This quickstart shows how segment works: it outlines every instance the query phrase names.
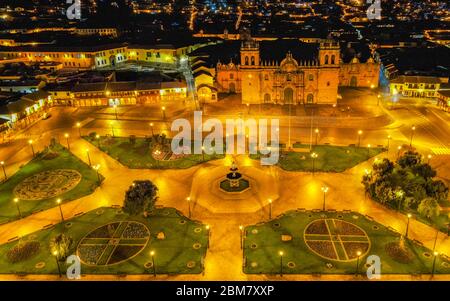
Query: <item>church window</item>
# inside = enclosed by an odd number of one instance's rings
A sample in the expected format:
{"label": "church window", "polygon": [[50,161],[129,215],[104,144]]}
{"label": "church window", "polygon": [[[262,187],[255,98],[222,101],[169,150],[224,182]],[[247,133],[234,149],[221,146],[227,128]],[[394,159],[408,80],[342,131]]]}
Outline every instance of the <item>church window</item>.
{"label": "church window", "polygon": [[313,81],[314,79],[314,78],[313,74],[309,74],[308,79],[310,80],[308,81]]}
{"label": "church window", "polygon": [[253,55],[251,58],[251,65],[255,65],[255,58]]}
{"label": "church window", "polygon": [[264,80],[268,81],[269,80],[269,76],[270,75],[266,74],[265,73]]}
{"label": "church window", "polygon": [[329,60],[329,56],[327,55],[325,55],[325,64],[328,64]]}
{"label": "church window", "polygon": [[332,55],[331,58],[331,64],[335,64],[335,55]]}
{"label": "church window", "polygon": [[234,74],[232,73],[230,73],[230,79],[234,79]]}
{"label": "church window", "polygon": [[245,65],[249,65],[249,59],[246,55],[245,60]]}

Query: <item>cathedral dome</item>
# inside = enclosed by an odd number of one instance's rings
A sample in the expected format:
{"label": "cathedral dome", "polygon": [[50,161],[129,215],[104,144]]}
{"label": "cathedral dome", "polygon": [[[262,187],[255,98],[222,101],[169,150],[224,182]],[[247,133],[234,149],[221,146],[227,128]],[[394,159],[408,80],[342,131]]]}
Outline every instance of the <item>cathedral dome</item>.
{"label": "cathedral dome", "polygon": [[298,65],[297,61],[293,58],[291,53],[289,52],[288,52],[285,59],[283,59],[280,65],[281,70],[287,72],[292,72],[297,71],[298,67]]}

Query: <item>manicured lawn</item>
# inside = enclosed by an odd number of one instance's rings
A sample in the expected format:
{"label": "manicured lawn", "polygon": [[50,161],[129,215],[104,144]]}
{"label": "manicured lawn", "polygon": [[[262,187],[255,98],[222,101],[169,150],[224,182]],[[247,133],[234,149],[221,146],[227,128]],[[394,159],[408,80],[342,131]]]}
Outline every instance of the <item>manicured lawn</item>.
{"label": "manicured lawn", "polygon": [[[244,273],[255,274],[261,273],[268,274],[275,274],[280,273],[280,257],[279,252],[283,251],[283,272],[287,274],[308,274],[313,273],[322,274],[352,274],[356,272],[357,250],[363,250],[360,260],[359,273],[365,274],[366,270],[365,264],[367,256],[374,255],[380,256],[381,261],[381,274],[431,274],[433,257],[426,257],[424,253],[432,254],[431,251],[420,245],[408,240],[404,240],[405,249],[409,251],[409,259],[407,263],[401,262],[398,257],[392,255],[386,248],[389,243],[398,243],[401,235],[390,230],[384,226],[357,213],[349,212],[315,212],[298,210],[288,212],[274,220],[268,222],[246,227],[244,243],[244,255],[246,259]],[[323,248],[322,254],[337,254],[339,261],[322,257],[312,251],[305,241],[305,237],[311,245],[311,240],[315,240],[314,244],[321,244],[320,240],[324,240],[331,248]],[[344,233],[343,228],[337,228],[336,224],[342,223],[341,221],[351,223],[364,231],[365,235],[342,235],[337,237],[336,233]],[[313,235],[304,231],[311,222],[322,219],[330,219],[327,223],[328,227],[315,227],[316,233],[325,233],[325,235]],[[440,255],[436,261],[436,272],[450,274],[450,266],[442,263],[449,261]],[[293,239],[289,241],[281,241],[281,235],[290,235]],[[346,253],[350,257],[345,260]],[[369,237],[370,245],[366,244]],[[328,233],[335,234],[330,237]],[[327,262],[332,266],[327,267]],[[369,251],[364,252],[365,248]],[[353,254],[352,258],[349,254]]]}
{"label": "manicured lawn", "polygon": [[225,156],[219,154],[211,155],[205,154],[204,157],[200,154],[193,154],[174,160],[158,160],[154,159],[150,152],[153,149],[151,141],[145,138],[136,138],[135,143],[131,143],[129,137],[108,137],[102,136],[99,138],[100,142],[100,146],[97,139],[91,139],[88,135],[85,139],[112,157],[128,167],[137,169],[142,168],[179,169],[188,168],[207,161],[223,158]]}
{"label": "manicured lawn", "polygon": [[[193,274],[202,272],[202,259],[205,255],[208,241],[208,233],[205,226],[183,216],[173,208],[163,208],[157,209],[146,218],[142,216],[131,217],[115,208],[100,208],[62,223],[56,224],[53,228],[39,231],[21,238],[23,241],[30,240],[40,241],[40,248],[39,253],[24,261],[15,263],[9,262],[6,255],[9,249],[16,245],[18,241],[5,244],[0,246],[0,273],[6,274],[13,273],[38,274],[58,274],[55,258],[50,254],[49,242],[51,238],[63,232],[75,240],[69,254],[77,254],[77,247],[80,241],[93,231],[97,229],[95,237],[105,236],[101,226],[112,223],[120,225],[112,237],[121,238],[121,244],[139,244],[138,253],[127,260],[111,265],[87,265],[82,262],[80,274],[153,274],[152,266],[147,268],[143,266],[151,261],[150,251],[154,251],[155,266],[157,274]],[[128,239],[124,236],[125,230],[131,220],[145,225],[149,231],[150,237],[136,240]],[[105,243],[106,248],[98,262],[103,263],[107,262],[109,254],[114,259],[114,245],[109,243],[110,239],[90,238],[89,244]],[[44,262],[46,267],[39,269],[34,266],[40,262]],[[64,274],[66,270],[66,265],[63,261],[59,263]],[[164,232],[164,239],[158,239],[157,236],[159,232]],[[187,262],[194,261],[194,267],[188,269]],[[196,243],[201,245],[196,249],[192,246]],[[123,250],[119,255],[126,254],[127,250]],[[67,222],[72,223],[71,227],[66,226]]]}
{"label": "manicured lawn", "polygon": [[[318,155],[314,163],[314,169],[318,172],[342,172],[383,152],[383,148],[371,147],[368,151],[368,147],[343,146],[321,145],[314,145],[310,154],[308,151],[304,152],[283,152],[280,156],[278,164],[282,169],[289,171],[313,171],[313,160],[311,156],[312,152]],[[309,145],[302,145],[294,145],[295,148],[309,149]],[[251,159],[259,159],[260,155],[252,155]]]}
{"label": "manicured lawn", "polygon": [[[81,181],[72,189],[54,197],[40,200],[19,200],[20,211],[23,217],[37,211],[44,210],[56,206],[56,199],[60,197],[63,203],[80,198],[93,192],[98,185],[98,180],[96,171],[91,168],[86,164],[66,149],[60,145],[57,144],[39,153],[35,158],[25,165],[5,182],[0,185],[0,223],[10,221],[18,218],[18,211],[16,205],[12,200],[15,198],[14,189],[17,185],[27,178],[41,172],[60,169],[68,169],[75,170],[81,174]],[[100,177],[101,181],[104,178]]]}

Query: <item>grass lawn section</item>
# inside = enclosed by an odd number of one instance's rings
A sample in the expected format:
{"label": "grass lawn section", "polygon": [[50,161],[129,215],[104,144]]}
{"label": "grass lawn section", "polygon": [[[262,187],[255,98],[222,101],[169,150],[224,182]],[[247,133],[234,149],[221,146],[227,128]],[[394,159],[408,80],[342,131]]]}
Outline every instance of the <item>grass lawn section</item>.
{"label": "grass lawn section", "polygon": [[[154,270],[143,267],[145,263],[151,262],[150,251],[154,249],[156,270],[160,274],[188,274],[201,273],[202,269],[201,259],[205,256],[208,238],[208,234],[204,225],[188,219],[172,208],[165,208],[157,209],[147,218],[140,216],[133,217],[123,213],[117,213],[121,210],[110,208],[101,208],[104,212],[100,215],[96,214],[99,210],[90,211],[79,217],[71,219],[72,226],[68,228],[62,222],[51,229],[41,230],[22,238],[22,240],[34,239],[42,243],[39,253],[33,257],[22,262],[10,263],[6,258],[7,251],[15,245],[18,241],[0,245],[0,252],[0,274],[14,273],[33,274],[58,274],[55,258],[50,253],[49,240],[61,232],[74,238],[74,243],[71,249],[71,254],[76,254],[76,249],[80,240],[91,231],[103,225],[118,221],[137,221],[146,225],[150,232],[150,239],[144,249],[134,257],[124,262],[107,266],[95,266],[81,265],[81,274],[152,274]],[[37,270],[34,265],[39,262],[45,262],[45,267]],[[158,232],[164,232],[166,239],[160,240],[156,238]],[[195,267],[190,269],[186,266],[188,261],[195,261]],[[62,261],[60,265],[64,274],[67,266]],[[194,243],[200,243],[201,247],[197,249],[192,248]],[[194,232],[197,227],[203,229],[198,233]],[[184,224],[179,222],[185,220]]]}
{"label": "grass lawn section", "polygon": [[188,168],[207,161],[224,158],[224,155],[216,154],[211,155],[205,154],[204,157],[204,161],[202,154],[192,154],[182,158],[174,160],[158,160],[154,159],[150,152],[151,144],[146,138],[138,138],[137,136],[134,144],[130,143],[130,139],[127,137],[106,137],[102,136],[99,138],[100,142],[100,147],[96,139],[92,140],[89,136],[83,138],[85,139],[127,167],[135,169],[143,168],[178,169]]}
{"label": "grass lawn section", "polygon": [[[354,274],[356,270],[356,259],[348,262],[341,262],[323,258],[312,252],[307,246],[304,239],[304,229],[310,222],[322,218],[320,213],[290,211],[276,219],[268,222],[246,227],[245,231],[246,235],[244,242],[244,255],[246,259],[246,265],[244,272],[250,274],[275,274],[280,272],[280,260],[279,251],[283,251],[283,272],[287,274],[309,274],[313,273],[328,274]],[[360,259],[359,273],[366,273],[366,257],[370,255],[378,255],[381,260],[381,274],[427,274],[431,273],[433,259],[423,256],[424,252],[432,253],[431,251],[406,239],[405,244],[414,255],[410,263],[401,263],[393,259],[386,251],[385,246],[391,242],[399,241],[399,235],[380,224],[372,221],[357,213],[326,212],[326,218],[340,219],[337,215],[342,215],[342,220],[355,224],[364,230],[370,238],[371,245],[368,253]],[[439,256],[436,261],[436,273],[450,274],[450,268],[442,266],[444,259]],[[281,234],[292,235],[292,241],[281,241]],[[287,264],[291,261],[295,263],[295,268],[289,268]],[[331,263],[333,267],[327,269],[326,263]],[[257,248],[251,249],[251,244],[256,244]],[[256,267],[251,266],[252,262],[258,263]],[[372,229],[374,225],[378,226],[378,230]],[[274,223],[279,223],[280,227],[275,227]],[[256,234],[252,233],[255,228],[258,232]],[[353,216],[359,217],[354,220]]]}
{"label": "grass lawn section", "polygon": [[[342,172],[383,152],[383,148],[372,147],[369,149],[366,147],[344,146],[320,145],[314,145],[311,152],[315,152],[319,155],[315,160],[315,171],[320,172]],[[289,171],[313,171],[312,160],[309,152],[287,152],[283,151],[280,157],[278,164],[282,169]],[[295,145],[296,148],[300,148],[309,149],[309,145]],[[251,159],[259,159],[261,155],[251,155]]]}
{"label": "grass lawn section", "polygon": [[62,203],[74,200],[92,193],[98,185],[98,181],[96,171],[91,168],[86,164],[66,149],[60,145],[57,144],[50,148],[52,152],[58,153],[58,157],[51,159],[44,159],[48,149],[40,153],[32,160],[21,168],[3,184],[0,184],[0,224],[18,218],[18,211],[16,205],[13,201],[15,197],[13,191],[16,186],[25,179],[37,173],[49,170],[60,169],[71,169],[76,170],[82,175],[82,179],[73,189],[53,198],[42,200],[25,200],[19,201],[19,204],[22,216],[28,215],[36,211],[47,209],[56,206],[56,199],[61,197]]}

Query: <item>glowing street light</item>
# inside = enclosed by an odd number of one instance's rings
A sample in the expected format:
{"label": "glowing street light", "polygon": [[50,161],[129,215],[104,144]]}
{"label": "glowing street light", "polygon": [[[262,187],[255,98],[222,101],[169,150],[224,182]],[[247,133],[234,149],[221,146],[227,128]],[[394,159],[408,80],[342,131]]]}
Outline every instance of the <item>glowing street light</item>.
{"label": "glowing street light", "polygon": [[97,146],[100,148],[101,147],[100,142],[100,136],[98,133],[95,137],[97,141]]}
{"label": "glowing street light", "polygon": [[56,250],[52,253],[55,258],[56,263],[57,265],[59,277],[62,277],[62,275],[59,263],[58,256],[58,250],[57,252]]}
{"label": "glowing street light", "polygon": [[329,189],[330,188],[326,186],[322,186],[321,189],[323,193],[323,206],[322,210],[325,211],[326,199],[326,193],[327,193]]}
{"label": "glowing street light", "polygon": [[115,113],[115,119],[118,120],[117,106],[115,103],[113,106]]}
{"label": "glowing street light", "polygon": [[398,146],[397,150],[398,148],[397,159],[399,158],[402,147],[403,146]]}
{"label": "glowing street light", "polygon": [[64,136],[66,138],[66,142],[67,144],[68,150],[70,150],[69,135],[68,133],[65,133]]}
{"label": "glowing street light", "polygon": [[312,172],[313,176],[315,172],[315,160],[318,156],[318,154],[314,152],[311,154],[312,162]]}
{"label": "glowing street light", "polygon": [[191,197],[187,197],[186,199],[188,204],[188,217],[191,218]]}
{"label": "glowing street light", "polygon": [[368,144],[367,149],[367,157],[370,158],[370,152],[371,144]]}
{"label": "glowing street light", "polygon": [[360,147],[361,139],[361,135],[364,133],[362,132],[364,131],[360,130],[356,133],[358,133],[358,147]]}
{"label": "glowing street light", "polygon": [[439,253],[435,251],[433,254],[434,256],[433,260],[432,269],[431,278],[435,277],[434,276],[435,270],[436,259],[439,254]]}
{"label": "glowing street light", "polygon": [[153,122],[151,123],[150,124],[152,135],[153,137],[154,135],[154,126]]}
{"label": "glowing street light", "polygon": [[64,218],[61,206],[61,199],[59,198],[58,197],[57,201],[56,201],[59,207],[59,209],[61,217],[61,221],[64,222]]}
{"label": "glowing street light", "polygon": [[16,205],[18,212],[19,218],[22,218],[22,216],[19,204],[19,200],[18,198],[14,198],[13,200]]}
{"label": "glowing street light", "polygon": [[269,206],[269,220],[273,219],[272,218],[272,199],[270,199],[268,200]]}
{"label": "glowing street light", "polygon": [[81,134],[81,124],[82,123],[78,122],[77,121],[76,126],[78,129],[79,137],[83,136]]}
{"label": "glowing street light", "polygon": [[244,229],[242,225],[239,226],[240,234],[240,247],[242,251],[243,248],[243,229]]}
{"label": "glowing street light", "polygon": [[156,267],[154,258],[155,252],[156,251],[152,250],[151,249],[150,254],[152,260],[153,274],[155,278],[156,276]]}
{"label": "glowing street light", "polygon": [[33,140],[31,139],[29,140],[28,141],[28,142],[31,148],[32,152],[32,155],[34,158],[35,154],[35,153],[33,145]]}
{"label": "glowing street light", "polygon": [[357,251],[357,260],[356,265],[355,276],[357,276],[359,272],[358,269],[359,271],[359,263],[360,257],[362,253],[361,251]]}
{"label": "glowing street light", "polygon": [[205,161],[205,154],[204,150],[205,150],[204,146],[201,147],[202,151],[202,161]]}
{"label": "glowing street light", "polygon": [[387,140],[387,152],[389,153],[390,144],[391,136],[392,135],[388,135]]}
{"label": "glowing street light", "polygon": [[207,224],[205,227],[208,233],[208,236],[207,247],[209,250],[210,245],[210,241],[211,233],[210,225]]}
{"label": "glowing street light", "polygon": [[167,119],[166,118],[166,113],[165,112],[166,108],[167,107],[163,106],[161,108],[163,116],[163,120]]}
{"label": "glowing street light", "polygon": [[432,155],[430,154],[428,154],[427,159],[428,159],[427,163],[430,164],[430,159],[431,161]]}
{"label": "glowing street light", "polygon": [[409,227],[410,219],[412,216],[409,212],[407,215],[407,222],[405,234],[405,238],[409,237],[408,236]]}
{"label": "glowing street light", "polygon": [[416,127],[414,126],[412,126],[411,129],[410,143],[410,147],[412,146],[412,142],[415,130],[416,130]]}
{"label": "glowing street light", "polygon": [[99,172],[100,164],[98,164],[93,167],[96,171],[98,183],[99,185],[101,181],[100,179],[100,175]]}
{"label": "glowing street light", "polygon": [[318,138],[319,130],[317,127],[315,130],[315,145],[319,144],[318,143]]}
{"label": "glowing street light", "polygon": [[8,179],[7,178],[7,176],[5,168],[5,162],[3,161],[1,161],[0,164],[2,167],[3,172],[4,176],[4,180]]}
{"label": "glowing street light", "polygon": [[279,251],[279,253],[278,253],[280,257],[280,276],[283,277],[283,257],[284,253],[283,251]]}

